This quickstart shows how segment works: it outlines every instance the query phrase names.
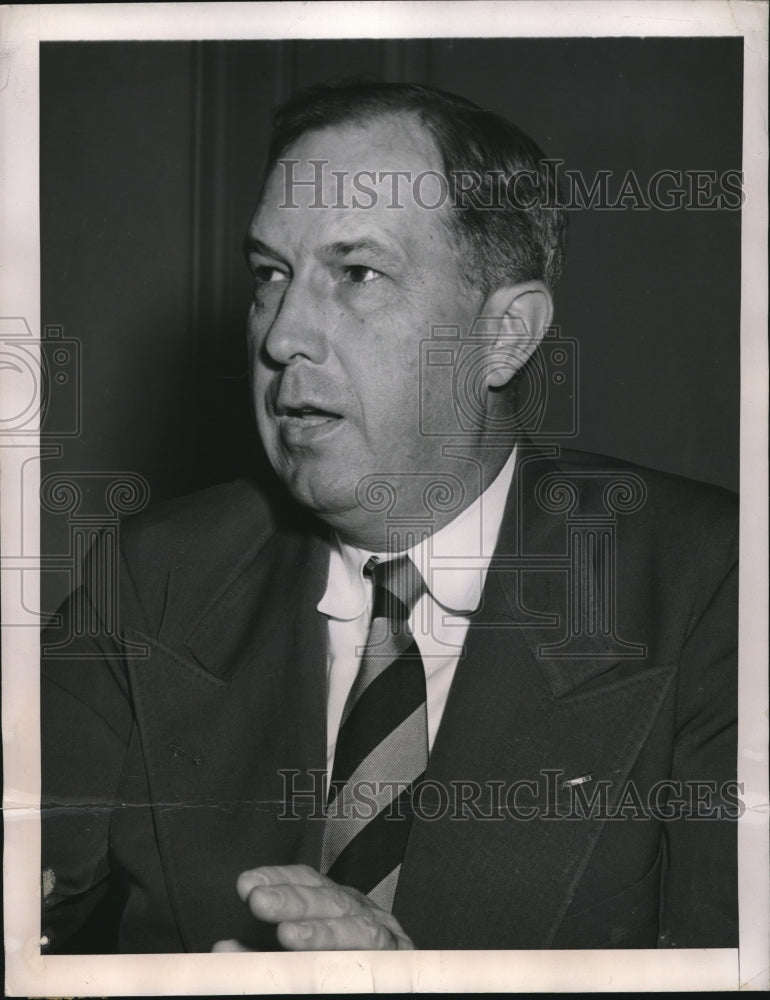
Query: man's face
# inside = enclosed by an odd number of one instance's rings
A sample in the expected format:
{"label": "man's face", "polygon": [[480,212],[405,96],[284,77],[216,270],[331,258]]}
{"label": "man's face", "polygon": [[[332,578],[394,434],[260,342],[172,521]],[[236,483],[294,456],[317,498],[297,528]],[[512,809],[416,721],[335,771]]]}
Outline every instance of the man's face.
{"label": "man's face", "polygon": [[[431,139],[411,116],[389,115],[366,125],[344,125],[305,134],[282,157],[299,161],[291,170],[279,163],[269,178],[249,232],[249,260],[255,283],[254,301],[248,321],[255,409],[260,434],[273,466],[294,497],[340,531],[347,539],[374,548],[381,539],[381,529],[359,505],[355,489],[364,477],[377,474],[398,484],[399,508],[421,513],[426,473],[441,473],[451,461],[442,455],[442,438],[420,435],[420,343],[436,324],[469,328],[481,302],[462,282],[458,252],[444,221],[447,205],[432,211],[414,202],[411,182],[400,181],[397,208],[392,175],[376,183],[368,173],[362,183],[376,191],[376,200],[352,186],[360,171],[410,171],[412,179],[425,170],[441,171],[443,165]],[[423,389],[423,400],[448,428],[456,424],[451,393],[432,394]],[[316,189],[295,183],[316,176],[310,160],[325,160],[322,204],[319,208]],[[425,205],[437,201],[438,187],[427,181],[417,193]]]}

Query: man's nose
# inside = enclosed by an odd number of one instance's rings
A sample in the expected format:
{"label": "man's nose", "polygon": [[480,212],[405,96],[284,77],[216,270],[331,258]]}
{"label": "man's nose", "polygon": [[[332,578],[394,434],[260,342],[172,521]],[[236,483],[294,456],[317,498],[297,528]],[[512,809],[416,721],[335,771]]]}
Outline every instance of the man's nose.
{"label": "man's nose", "polygon": [[292,281],[284,295],[279,309],[271,324],[264,343],[264,349],[275,364],[285,366],[299,359],[305,359],[317,364],[324,363],[328,350],[328,341],[325,331],[328,320],[328,306],[319,290],[306,283]]}

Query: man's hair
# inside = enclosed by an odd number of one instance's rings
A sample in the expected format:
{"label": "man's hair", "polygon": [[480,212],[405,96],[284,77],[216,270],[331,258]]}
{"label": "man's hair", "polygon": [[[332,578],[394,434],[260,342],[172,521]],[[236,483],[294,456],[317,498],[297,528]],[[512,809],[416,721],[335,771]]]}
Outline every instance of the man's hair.
{"label": "man's hair", "polygon": [[[468,261],[461,264],[466,281],[485,296],[506,281],[542,280],[552,290],[560,278],[565,251],[566,215],[561,208],[555,172],[547,167],[545,155],[525,133],[502,117],[453,94],[422,85],[347,80],[338,84],[322,84],[294,94],[274,114],[274,128],[268,153],[267,175],[287,149],[306,132],[347,124],[369,124],[376,116],[397,113],[414,113],[435,141],[451,193],[453,177],[479,178],[471,196],[450,197],[449,225]],[[507,183],[515,177],[514,198],[507,193]]]}

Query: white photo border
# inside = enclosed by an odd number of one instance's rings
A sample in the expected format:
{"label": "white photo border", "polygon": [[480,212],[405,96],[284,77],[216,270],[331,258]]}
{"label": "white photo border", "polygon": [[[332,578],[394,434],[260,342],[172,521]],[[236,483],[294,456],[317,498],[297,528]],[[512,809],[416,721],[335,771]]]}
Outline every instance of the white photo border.
{"label": "white photo border", "polygon": [[[741,548],[739,777],[747,810],[739,822],[740,949],[687,950],[459,952],[70,956],[41,956],[39,937],[40,762],[37,617],[29,609],[39,607],[39,514],[36,504],[23,505],[22,494],[38,497],[40,442],[0,431],[0,539],[2,543],[4,824],[4,892],[6,996],[209,995],[311,992],[542,992],[768,989],[769,917],[768,807],[767,636],[767,130],[768,7],[753,0],[505,0],[469,3],[457,2],[73,4],[5,7],[0,12],[0,216],[4,233],[0,253],[0,318],[24,319],[32,344],[40,338],[39,175],[39,42],[74,40],[189,40],[255,38],[416,37],[742,36],[744,40],[744,189],[750,210],[742,214],[741,380]],[[9,412],[24,408],[23,388],[0,367],[0,384]]]}

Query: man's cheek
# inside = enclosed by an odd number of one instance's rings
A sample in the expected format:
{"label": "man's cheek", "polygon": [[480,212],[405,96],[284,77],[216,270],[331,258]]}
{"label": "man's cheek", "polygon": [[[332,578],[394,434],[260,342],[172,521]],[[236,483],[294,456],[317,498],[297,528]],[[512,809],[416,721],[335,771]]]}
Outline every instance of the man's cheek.
{"label": "man's cheek", "polygon": [[280,436],[275,418],[269,415],[266,410],[264,393],[257,390],[255,394],[255,405],[256,421],[259,437],[271,463],[275,465],[278,453],[281,449]]}

